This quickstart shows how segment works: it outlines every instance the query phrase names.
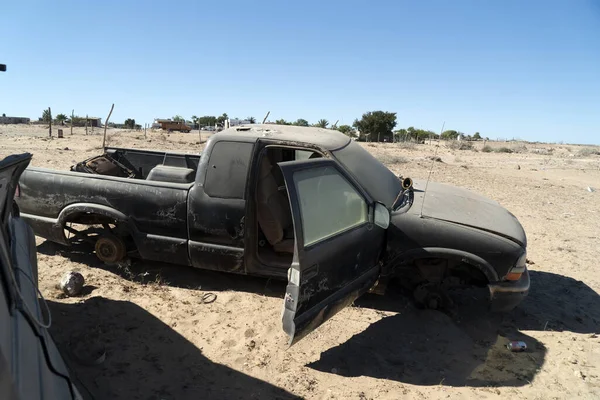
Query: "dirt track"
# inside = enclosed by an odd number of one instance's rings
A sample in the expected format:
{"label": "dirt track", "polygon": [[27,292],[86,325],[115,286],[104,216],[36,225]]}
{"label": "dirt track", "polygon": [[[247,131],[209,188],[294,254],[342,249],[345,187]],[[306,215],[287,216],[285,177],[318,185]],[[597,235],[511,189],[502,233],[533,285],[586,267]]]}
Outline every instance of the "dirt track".
{"label": "dirt track", "polygon": [[[280,316],[284,283],[139,261],[129,268],[105,267],[83,249],[72,252],[38,239],[40,287],[54,314],[53,334],[61,349],[81,349],[76,353],[91,357],[97,349],[106,349],[106,359],[101,365],[79,366],[77,376],[98,399],[295,398],[339,399],[456,398],[520,398],[533,399],[600,398],[600,315],[598,260],[600,251],[600,156],[582,154],[582,147],[571,145],[492,143],[522,151],[518,153],[487,153],[439,147],[432,180],[466,187],[498,201],[520,219],[527,233],[532,285],[531,294],[519,308],[505,316],[490,316],[468,297],[456,319],[439,312],[417,310],[401,296],[366,296],[290,349],[286,349]],[[64,139],[47,139],[43,128],[0,126],[0,157],[25,150],[34,153],[33,165],[64,169],[100,151],[102,136],[85,136],[80,129]],[[365,146],[398,174],[426,179],[435,145],[410,146],[369,144]],[[108,145],[198,151],[198,134],[149,133],[146,140],[141,132],[111,131]],[[80,270],[89,285],[83,298],[65,298],[54,288],[62,273],[72,269]],[[503,346],[508,339],[525,340],[531,351],[511,354]],[[215,302],[203,305],[200,297],[208,291],[218,295]]]}

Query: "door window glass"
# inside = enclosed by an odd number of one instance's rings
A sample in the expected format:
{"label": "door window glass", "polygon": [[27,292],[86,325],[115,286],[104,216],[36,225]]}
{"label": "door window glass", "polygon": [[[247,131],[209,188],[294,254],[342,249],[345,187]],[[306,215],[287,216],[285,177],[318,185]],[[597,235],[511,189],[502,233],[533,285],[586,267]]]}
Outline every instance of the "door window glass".
{"label": "door window glass", "polygon": [[304,240],[304,245],[307,246],[364,223],[368,220],[368,208],[364,199],[344,177],[333,167],[327,166],[296,171],[293,176],[294,183],[298,196],[302,221]]}

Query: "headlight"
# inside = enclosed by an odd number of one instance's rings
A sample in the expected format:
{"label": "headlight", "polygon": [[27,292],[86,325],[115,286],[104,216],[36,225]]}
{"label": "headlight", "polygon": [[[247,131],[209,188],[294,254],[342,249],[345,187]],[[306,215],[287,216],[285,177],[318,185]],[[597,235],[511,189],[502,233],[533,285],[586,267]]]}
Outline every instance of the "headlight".
{"label": "headlight", "polygon": [[526,268],[527,253],[525,251],[518,259],[514,266],[508,273],[505,277],[505,280],[512,281],[518,281],[521,277],[521,275],[525,272]]}

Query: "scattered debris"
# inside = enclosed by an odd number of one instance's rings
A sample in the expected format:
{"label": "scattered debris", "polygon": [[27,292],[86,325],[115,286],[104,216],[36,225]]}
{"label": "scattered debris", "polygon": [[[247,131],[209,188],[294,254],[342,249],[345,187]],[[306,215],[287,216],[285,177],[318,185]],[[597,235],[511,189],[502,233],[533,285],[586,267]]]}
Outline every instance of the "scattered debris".
{"label": "scattered debris", "polygon": [[506,346],[509,351],[514,352],[522,352],[526,350],[527,346],[525,342],[521,341],[510,341]]}
{"label": "scattered debris", "polygon": [[592,187],[587,187],[587,189],[589,192],[593,192],[596,190]]}
{"label": "scattered debris", "polygon": [[522,169],[521,168],[520,165],[517,165],[516,168],[518,170]]}
{"label": "scattered debris", "polygon": [[208,304],[212,303],[216,300],[217,296],[216,294],[209,292],[205,293],[200,297],[200,303],[204,304]]}
{"label": "scattered debris", "polygon": [[66,151],[70,150],[69,147],[66,147],[62,150],[66,150]]}
{"label": "scattered debris", "polygon": [[585,380],[586,376],[582,373],[583,372],[579,370],[575,370],[574,373],[575,376],[582,379],[583,380]]}
{"label": "scattered debris", "polygon": [[58,287],[69,297],[76,296],[81,293],[81,291],[84,285],[84,278],[79,272],[73,271],[68,271],[62,278]]}
{"label": "scattered debris", "polygon": [[597,338],[598,336],[598,335],[594,333],[595,334],[592,334],[588,337],[591,338]]}
{"label": "scattered debris", "polygon": [[443,162],[441,158],[442,157],[436,156],[428,156],[427,159],[437,162]]}

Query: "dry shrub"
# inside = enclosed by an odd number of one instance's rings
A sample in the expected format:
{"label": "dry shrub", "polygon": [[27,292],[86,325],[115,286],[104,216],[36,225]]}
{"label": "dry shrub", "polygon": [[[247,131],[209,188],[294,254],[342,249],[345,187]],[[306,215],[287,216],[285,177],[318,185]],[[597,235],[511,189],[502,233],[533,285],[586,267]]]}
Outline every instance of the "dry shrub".
{"label": "dry shrub", "polygon": [[528,152],[528,148],[524,145],[520,145],[512,148],[512,151],[515,153],[526,153]]}
{"label": "dry shrub", "polygon": [[406,163],[409,161],[405,157],[398,155],[381,154],[376,157],[380,161],[384,164],[388,165],[395,164],[401,164]]}
{"label": "dry shrub", "polygon": [[416,144],[412,142],[397,142],[396,145],[398,148],[405,149],[414,149],[416,146]]}
{"label": "dry shrub", "polygon": [[473,150],[473,143],[469,141],[464,141],[460,140],[462,141],[452,141],[447,144],[447,147],[453,150]]}
{"label": "dry shrub", "polygon": [[493,148],[491,146],[487,145],[485,145],[482,149],[481,151],[486,153],[490,153],[493,152]]}
{"label": "dry shrub", "polygon": [[600,148],[596,147],[588,147],[580,149],[577,155],[581,157],[588,157],[594,155],[600,155]]}
{"label": "dry shrub", "polygon": [[513,150],[509,148],[505,147],[501,147],[496,149],[493,151],[500,153],[513,153]]}

